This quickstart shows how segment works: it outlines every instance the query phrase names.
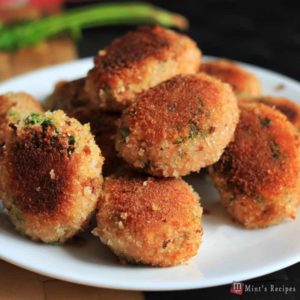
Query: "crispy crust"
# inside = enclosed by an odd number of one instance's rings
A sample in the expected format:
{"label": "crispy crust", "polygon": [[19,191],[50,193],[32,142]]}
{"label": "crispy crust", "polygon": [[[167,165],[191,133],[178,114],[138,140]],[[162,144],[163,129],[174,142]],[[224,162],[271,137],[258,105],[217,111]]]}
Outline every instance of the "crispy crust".
{"label": "crispy crust", "polygon": [[85,82],[85,78],[82,78],[71,81],[60,81],[56,83],[53,93],[47,98],[44,104],[45,109],[53,111],[60,109],[64,111],[69,117],[75,118],[82,122],[81,120],[87,118],[91,111],[94,107],[92,106],[88,96],[84,89]]}
{"label": "crispy crust", "polygon": [[218,160],[223,150],[232,138],[238,119],[238,111],[236,99],[229,86],[203,73],[192,75],[179,75],[148,90],[137,97],[137,101],[124,111],[121,120],[121,124],[117,135],[116,148],[127,162],[137,168],[143,169],[151,174],[164,177],[185,175],[193,171],[198,171],[202,167],[206,166]]}
{"label": "crispy crust", "polygon": [[140,175],[128,175],[105,179],[103,196],[99,203],[98,228],[94,231],[100,238],[107,245],[118,255],[130,261],[158,266],[170,266],[182,263],[196,254],[201,242],[202,232],[201,221],[202,209],[199,204],[199,197],[186,182],[180,179],[157,179]]}
{"label": "crispy crust", "polygon": [[11,122],[15,122],[19,119],[27,115],[32,112],[44,112],[40,104],[37,100],[27,93],[20,92],[18,93],[9,93],[0,95],[0,144],[3,144],[5,142],[5,138],[10,130],[9,123]]}
{"label": "crispy crust", "polygon": [[211,175],[221,195],[222,201],[232,217],[239,222],[249,228],[263,227],[280,222],[287,217],[295,217],[299,203],[300,183],[300,176],[299,137],[294,127],[283,114],[267,106],[252,102],[254,103],[240,103],[241,114],[239,123],[236,130],[234,141],[229,144],[221,158],[211,169]]}
{"label": "crispy crust", "polygon": [[[11,130],[10,124],[11,122],[18,123],[19,119],[27,115],[32,112],[44,112],[39,102],[30,95],[22,92],[18,93],[7,93],[0,96],[0,174],[4,172],[2,162],[4,153],[5,145],[7,138]],[[3,196],[3,190],[4,188],[2,180],[0,178],[0,200]]]}
{"label": "crispy crust", "polygon": [[98,55],[94,60],[95,66],[88,74],[86,84],[86,90],[93,101],[102,108],[108,110],[119,111],[132,102],[138,93],[151,87],[177,74],[194,73],[200,68],[201,53],[194,42],[185,36],[157,26],[152,27],[140,27],[135,31],[127,33],[126,35],[113,41],[111,45],[104,50],[100,51]]}
{"label": "crispy crust", "polygon": [[95,66],[111,74],[116,74],[121,68],[130,68],[137,63],[139,63],[149,57],[154,57],[158,59],[164,58],[163,51],[169,49],[171,46],[171,41],[168,39],[167,30],[157,26],[152,28],[148,27],[142,27],[135,31],[127,33],[126,35],[113,41],[111,45],[105,50],[105,61],[103,58],[102,53],[95,57]]}
{"label": "crispy crust", "polygon": [[[69,146],[66,142],[65,137],[61,138],[55,138],[50,130],[48,129],[44,131],[31,130],[27,132],[23,132],[15,141],[11,149],[8,153],[7,158],[11,162],[10,175],[16,180],[11,182],[11,190],[15,189],[14,197],[15,199],[14,203],[24,212],[39,213],[49,214],[55,211],[59,211],[68,200],[63,191],[68,188],[68,179],[74,175],[74,171],[70,167],[70,157],[68,153]],[[51,175],[49,171],[55,170],[55,176],[58,180],[51,180]],[[32,187],[36,187],[34,190]]]}
{"label": "crispy crust", "polygon": [[61,110],[53,113],[48,112],[41,117],[44,121],[35,124],[28,122],[28,118],[14,126],[14,130],[9,136],[4,154],[4,167],[5,172],[1,175],[1,179],[4,183],[5,188],[3,201],[11,219],[18,230],[36,240],[40,240],[44,242],[63,242],[81,230],[95,209],[101,188],[102,178],[101,173],[103,158],[90,133],[88,126],[82,126],[77,120],[68,118]]}
{"label": "crispy crust", "polygon": [[116,113],[103,112],[99,111],[90,115],[90,120],[91,130],[95,137],[95,141],[100,148],[105,160],[103,168],[103,173],[105,177],[113,173],[118,169],[125,163],[121,157],[119,157],[115,148],[115,141],[118,123],[120,118],[120,115]]}
{"label": "crispy crust", "polygon": [[299,130],[300,130],[300,109],[299,105],[289,99],[280,97],[268,96],[260,96],[262,97],[252,98],[242,98],[238,101],[249,102],[257,101],[278,110],[285,115],[292,124]]}
{"label": "crispy crust", "polygon": [[255,97],[260,95],[261,91],[260,83],[254,74],[247,71],[237,64],[231,61],[223,59],[201,63],[201,72],[204,72],[219,79],[224,82],[230,84],[233,89],[235,93],[238,97],[246,96],[250,96]]}
{"label": "crispy crust", "polygon": [[112,113],[101,110],[92,103],[91,102],[87,94],[84,90],[85,78],[81,78],[73,81],[63,81],[56,84],[54,92],[48,98],[45,104],[45,108],[52,110],[61,109],[70,117],[75,118],[83,124],[90,123],[92,133],[95,137],[95,141],[100,148],[105,160],[103,168],[103,174],[106,176],[111,174],[123,164],[123,160],[119,158],[115,149],[115,138],[117,127],[117,123],[120,117],[120,113]]}

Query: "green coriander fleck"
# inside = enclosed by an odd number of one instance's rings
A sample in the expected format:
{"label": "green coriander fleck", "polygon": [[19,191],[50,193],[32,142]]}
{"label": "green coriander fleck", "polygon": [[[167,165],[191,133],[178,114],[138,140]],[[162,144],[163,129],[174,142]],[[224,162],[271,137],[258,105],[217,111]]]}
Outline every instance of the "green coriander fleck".
{"label": "green coriander fleck", "polygon": [[76,142],[75,137],[72,135],[71,134],[68,138],[68,141],[69,145],[74,145]]}
{"label": "green coriander fleck", "polygon": [[261,204],[265,202],[267,200],[261,195],[260,195],[256,197],[256,201],[259,203],[261,203]]}
{"label": "green coriander fleck", "polygon": [[120,134],[123,141],[125,142],[127,137],[129,136],[130,132],[129,128],[124,126],[121,126],[120,129]]}
{"label": "green coriander fleck", "polygon": [[271,127],[272,121],[268,118],[264,118],[260,119],[260,121],[262,127],[267,127],[267,129],[270,125]]}
{"label": "green coriander fleck", "polygon": [[188,138],[192,139],[196,137],[197,136],[199,132],[199,128],[197,127],[195,123],[191,122],[190,125],[190,133],[188,137]]}

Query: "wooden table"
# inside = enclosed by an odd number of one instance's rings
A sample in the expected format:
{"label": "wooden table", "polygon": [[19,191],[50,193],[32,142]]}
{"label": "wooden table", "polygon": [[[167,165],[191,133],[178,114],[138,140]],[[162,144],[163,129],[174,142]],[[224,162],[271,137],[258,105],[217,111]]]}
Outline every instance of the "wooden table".
{"label": "wooden table", "polygon": [[143,292],[127,291],[122,291],[107,289],[89,287],[65,282],[40,275],[22,269],[0,260],[0,300],[64,300],[68,299],[77,300],[107,300],[144,300]]}

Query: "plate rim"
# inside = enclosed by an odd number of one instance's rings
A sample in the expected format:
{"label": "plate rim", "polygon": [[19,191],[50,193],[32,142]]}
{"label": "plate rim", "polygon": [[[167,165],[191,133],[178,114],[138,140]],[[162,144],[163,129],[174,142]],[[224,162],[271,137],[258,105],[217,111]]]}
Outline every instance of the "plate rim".
{"label": "plate rim", "polygon": [[[170,291],[191,290],[196,289],[211,288],[224,285],[230,284],[237,281],[241,282],[266,275],[288,267],[300,262],[300,252],[297,257],[293,256],[292,258],[281,261],[276,264],[272,264],[273,267],[266,266],[260,269],[259,268],[260,272],[252,271],[248,273],[244,272],[245,276],[241,276],[237,279],[232,275],[225,276],[220,280],[215,280],[205,281],[200,287],[198,282],[203,279],[185,281],[181,281],[180,286],[179,286],[177,281],[174,285],[170,284],[166,286],[167,285],[157,285],[153,286],[145,284],[138,284],[132,285],[124,284],[126,285],[121,284],[117,285],[113,283],[99,283],[93,282],[86,280],[82,280],[71,277],[66,277],[62,275],[53,274],[52,272],[43,271],[35,267],[28,266],[22,263],[17,262],[8,258],[3,258],[1,254],[1,259],[13,265],[34,273],[55,279],[86,286],[101,288],[115,289],[119,290],[138,291],[144,291],[142,292],[151,291]],[[267,271],[263,270],[267,269]],[[181,285],[185,285],[183,287]]]}
{"label": "plate rim", "polygon": [[[37,266],[27,265],[17,259],[13,259],[2,253],[1,248],[0,249],[0,257],[2,260],[27,270],[46,276],[73,283],[96,287],[117,289],[122,290],[160,291],[169,291],[193,289],[198,289],[223,285],[228,284],[237,279],[232,274],[208,280],[202,279],[183,281],[166,284],[165,282],[161,285],[156,283],[153,287],[150,281],[148,284],[142,283],[122,284],[122,282],[116,283],[116,281],[109,282],[109,280],[105,280],[100,283],[98,282],[92,282],[89,280],[75,278],[72,274],[68,277],[49,271],[42,270]],[[257,277],[288,267],[296,263],[300,262],[300,252],[298,255],[294,255],[291,257],[286,257],[285,259],[268,264],[258,270],[244,271],[243,273],[238,279],[240,281],[248,280]],[[70,67],[73,65],[78,63],[87,64],[91,62],[92,57],[88,57],[75,60],[70,62],[58,64],[46,68],[42,68],[7,80],[0,83],[0,88],[4,85],[12,83],[17,80],[21,80],[31,76],[35,77],[41,73],[45,73],[59,68]],[[299,88],[300,83],[296,80],[285,75],[279,73],[275,71],[251,64],[242,62],[235,60],[229,59],[247,68],[260,71],[272,76],[275,76],[288,81]],[[220,59],[220,57],[204,55],[203,60],[205,61],[213,59]]]}

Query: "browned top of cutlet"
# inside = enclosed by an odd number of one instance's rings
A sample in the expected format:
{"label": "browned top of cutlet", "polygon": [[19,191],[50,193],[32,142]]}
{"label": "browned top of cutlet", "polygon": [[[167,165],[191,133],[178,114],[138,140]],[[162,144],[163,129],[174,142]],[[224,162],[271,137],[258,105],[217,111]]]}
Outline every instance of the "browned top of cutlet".
{"label": "browned top of cutlet", "polygon": [[299,130],[300,130],[300,108],[298,104],[289,99],[285,98],[270,96],[260,96],[262,97],[257,97],[253,98],[253,97],[240,98],[239,101],[241,103],[253,102],[257,102],[262,103],[279,111],[284,114],[293,125]]}
{"label": "browned top of cutlet", "polygon": [[286,98],[282,98],[272,97],[267,96],[265,97],[261,97],[257,99],[259,101],[269,106],[273,107],[283,113],[294,125],[300,129],[300,108],[297,104]]}
{"label": "browned top of cutlet", "polygon": [[98,56],[96,56],[94,60],[96,68],[98,72],[113,73],[122,68],[129,68],[137,62],[139,62],[150,56],[161,57],[164,50],[168,48],[170,44],[169,37],[170,33],[169,31],[158,26],[154,26],[152,27],[148,26],[146,27],[141,27],[134,31],[128,33],[122,37],[113,41],[111,45],[107,47],[104,51],[100,51]]}
{"label": "browned top of cutlet", "polygon": [[7,113],[12,106],[16,104],[15,102],[8,103],[5,95],[0,95],[0,126],[6,122],[7,120]]}
{"label": "browned top of cutlet", "polygon": [[236,129],[234,141],[229,144],[219,162],[214,165],[214,169],[226,178],[229,186],[239,192],[245,193],[250,196],[257,196],[266,193],[274,195],[280,193],[282,185],[286,188],[293,187],[298,179],[300,167],[299,162],[299,138],[295,129],[281,113],[263,104],[251,103],[240,104],[241,113],[240,120]]}
{"label": "browned top of cutlet", "polygon": [[[114,178],[108,178],[104,184],[104,200],[99,202],[100,208],[100,214],[104,213],[111,221],[116,222],[121,221],[126,228],[130,228],[133,232],[140,232],[145,229],[149,230],[150,226],[156,226],[167,222],[171,223],[175,226],[184,223],[188,226],[190,222],[194,222],[194,215],[201,216],[200,206],[197,206],[198,198],[191,190],[189,186],[181,179],[161,178],[154,178],[143,176],[134,175],[130,176]],[[191,214],[191,208],[199,208],[199,213]]]}
{"label": "browned top of cutlet", "polygon": [[230,88],[219,81],[204,73],[191,75],[179,75],[152,88],[140,94],[137,99],[129,108],[124,111],[122,118],[121,131],[123,126],[127,127],[130,133],[142,136],[147,143],[156,143],[160,141],[164,138],[171,140],[180,136],[184,137],[195,134],[200,130],[214,130],[214,128],[204,128],[207,119],[210,118],[211,112],[218,109],[219,98],[227,95],[229,100],[233,97]]}
{"label": "browned top of cutlet", "polygon": [[76,109],[83,107],[86,108],[87,104],[89,101],[88,97],[84,89],[85,82],[85,78],[81,78],[76,80],[70,81],[61,81],[56,84],[54,93],[51,95],[46,103],[47,108],[52,110],[63,109],[68,115],[72,116],[72,114],[76,113]]}
{"label": "browned top of cutlet", "polygon": [[31,213],[52,214],[62,210],[63,205],[67,205],[68,196],[64,194],[73,171],[69,164],[72,147],[68,143],[67,137],[59,137],[54,134],[54,129],[49,127],[39,130],[28,128],[22,132],[22,135],[12,140],[8,146],[11,151],[8,151],[8,156],[10,179],[10,189],[13,195],[13,201],[23,212]]}
{"label": "browned top of cutlet", "polygon": [[40,103],[34,98],[30,95],[26,93],[22,92],[17,92],[19,93],[8,93],[1,95],[0,96],[0,115],[7,115],[7,112],[8,114],[10,108],[15,107],[16,109],[23,110],[27,112],[33,112],[31,111],[41,112],[42,110]]}
{"label": "browned top of cutlet", "polygon": [[236,93],[246,93],[253,89],[252,85],[255,79],[254,75],[243,68],[239,65],[231,61],[224,59],[210,61],[202,63],[200,71],[206,73],[210,75],[218,78],[221,80],[230,84]]}
{"label": "browned top of cutlet", "polygon": [[297,121],[295,120],[299,118],[299,108],[295,107],[297,106],[292,105],[289,103],[280,103],[282,104],[278,104],[274,105],[274,107],[285,115],[286,115],[288,119],[292,122]]}
{"label": "browned top of cutlet", "polygon": [[0,95],[0,144],[2,144],[8,134],[9,129],[9,125],[10,119],[18,119],[27,114],[31,112],[43,112],[42,108],[39,102],[30,95],[22,92],[16,93],[9,93]]}
{"label": "browned top of cutlet", "polygon": [[89,123],[91,127],[91,130],[94,135],[105,132],[116,132],[117,122],[120,117],[120,113],[108,112],[92,106],[82,106],[82,109],[73,109],[68,115],[77,119],[81,124],[85,124]]}

